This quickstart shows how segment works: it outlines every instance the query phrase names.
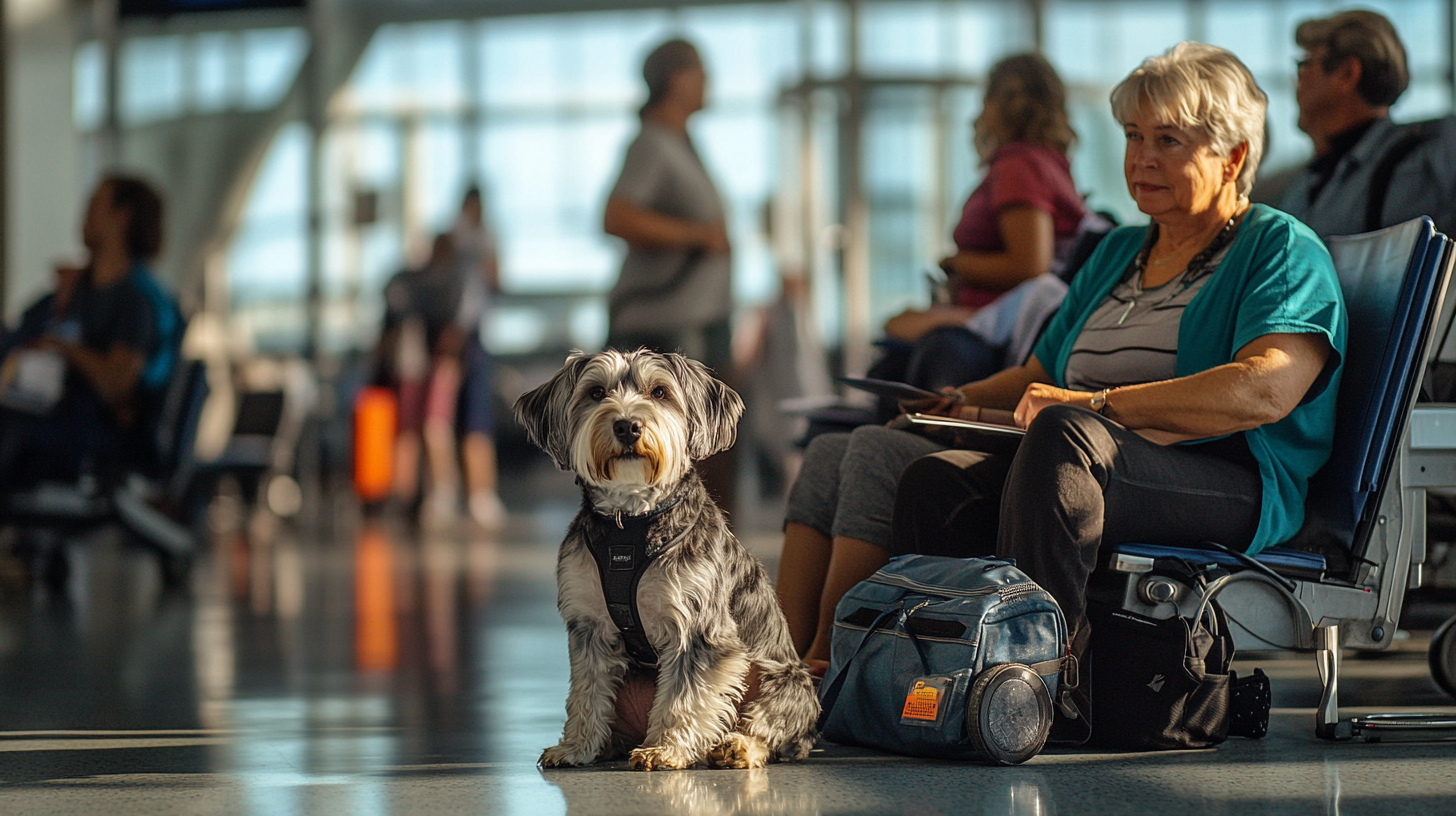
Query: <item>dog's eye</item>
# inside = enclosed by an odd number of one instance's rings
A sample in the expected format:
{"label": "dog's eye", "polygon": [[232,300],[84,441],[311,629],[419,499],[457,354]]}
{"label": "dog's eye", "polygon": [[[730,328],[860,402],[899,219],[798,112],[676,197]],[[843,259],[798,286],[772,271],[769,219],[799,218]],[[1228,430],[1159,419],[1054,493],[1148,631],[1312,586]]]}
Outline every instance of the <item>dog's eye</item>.
{"label": "dog's eye", "polygon": [[591,389],[588,396],[595,401],[602,401],[606,395],[606,391],[602,386],[598,386]]}
{"label": "dog's eye", "polygon": [[659,385],[652,390],[651,395],[654,398],[659,400],[666,399],[667,395],[667,389],[663,386]]}

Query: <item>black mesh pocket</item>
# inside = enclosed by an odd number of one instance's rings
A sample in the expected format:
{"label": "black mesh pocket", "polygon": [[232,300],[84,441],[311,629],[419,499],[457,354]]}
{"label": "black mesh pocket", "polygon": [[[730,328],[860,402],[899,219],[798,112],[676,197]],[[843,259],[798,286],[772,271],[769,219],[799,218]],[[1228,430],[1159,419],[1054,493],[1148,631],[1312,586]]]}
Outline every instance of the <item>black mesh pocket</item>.
{"label": "black mesh pocket", "polygon": [[1232,735],[1254,739],[1262,738],[1267,734],[1272,700],[1270,680],[1262,670],[1256,668],[1251,676],[1241,678],[1232,673],[1228,734]]}

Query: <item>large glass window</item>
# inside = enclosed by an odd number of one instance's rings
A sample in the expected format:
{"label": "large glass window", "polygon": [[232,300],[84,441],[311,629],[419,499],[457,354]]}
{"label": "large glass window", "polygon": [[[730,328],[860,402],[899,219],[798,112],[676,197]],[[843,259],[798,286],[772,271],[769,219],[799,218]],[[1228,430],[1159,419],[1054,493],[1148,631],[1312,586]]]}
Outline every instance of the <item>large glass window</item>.
{"label": "large glass window", "polygon": [[[120,50],[118,113],[123,126],[141,126],[190,114],[207,114],[236,109],[259,110],[275,107],[292,86],[308,50],[308,34],[298,26],[123,38]],[[79,45],[73,60],[74,120],[78,131],[87,132],[100,128],[105,116],[106,54],[101,42],[89,41]]]}
{"label": "large glass window", "polygon": [[183,65],[184,47],[183,39],[178,36],[135,37],[125,41],[121,50],[121,76],[119,109],[123,124],[133,126],[180,115],[184,108],[183,83],[184,69]]}
{"label": "large glass window", "polygon": [[[855,241],[844,229],[847,196],[861,192],[866,213],[867,289],[861,296],[872,331],[893,312],[928,300],[924,274],[946,251],[963,202],[983,172],[969,142],[985,73],[997,59],[1035,47],[1032,4],[979,0],[875,1],[706,6],[387,25],[378,30],[347,83],[331,101],[322,159],[324,289],[340,329],[337,344],[367,344],[384,279],[419,259],[433,234],[450,227],[466,187],[481,185],[500,252],[505,297],[497,310],[497,350],[526,352],[533,343],[592,345],[605,335],[602,295],[615,279],[623,249],[601,232],[602,207],[637,125],[641,60],[653,43],[683,35],[700,44],[710,74],[709,107],[693,121],[693,137],[729,208],[737,303],[751,305],[776,296],[779,263],[802,266],[815,283],[820,325],[833,337],[845,319],[844,264]],[[1337,2],[1180,2],[1176,0],[1046,0],[1040,10],[1042,48],[1067,82],[1074,128],[1073,176],[1092,207],[1140,222],[1122,180],[1122,134],[1110,114],[1107,94],[1139,61],[1190,37],[1229,47],[1245,60],[1270,98],[1265,176],[1296,166],[1310,155],[1309,140],[1296,128],[1293,31],[1297,21],[1343,8]],[[286,84],[305,43],[296,32],[192,36],[186,49],[152,37],[122,69],[157,77],[154,87],[124,103],[148,117],[165,116],[179,105],[200,111],[259,104]],[[1371,4],[1391,17],[1411,53],[1412,85],[1392,114],[1403,121],[1441,115],[1451,108],[1448,4],[1437,0],[1388,0]],[[266,275],[233,274],[234,302],[260,304],[282,292],[280,280],[293,275],[290,292],[303,292],[305,267],[283,233],[267,233],[268,219],[250,204],[248,226],[234,239],[233,260],[279,258]],[[76,122],[98,122],[102,63],[96,51],[77,52]],[[764,227],[771,199],[780,231],[777,261]],[[278,194],[265,169],[250,197]],[[189,77],[176,83],[167,78],[181,63]],[[855,167],[844,161],[849,144],[858,144]],[[559,314],[542,311],[547,301],[567,304]],[[302,191],[305,175],[287,182]]]}
{"label": "large glass window", "polygon": [[306,294],[307,244],[306,237],[306,187],[298,181],[308,177],[310,133],[305,125],[293,122],[281,128],[261,164],[227,258],[231,304],[244,329],[265,349],[294,349],[302,347],[305,327],[303,302]]}
{"label": "large glass window", "polygon": [[91,41],[79,46],[74,57],[73,74],[73,120],[77,130],[83,132],[94,130],[101,125],[106,114],[106,69],[105,52],[99,42]]}
{"label": "large glass window", "polygon": [[[308,41],[306,32],[301,28],[252,29],[241,33],[238,45],[241,51],[241,99],[245,108],[254,109],[270,108],[279,102],[292,85],[307,51]],[[220,41],[213,47],[222,52],[213,57],[218,61],[227,60],[224,44]],[[211,43],[198,38],[199,50],[208,47]]]}
{"label": "large glass window", "polygon": [[[615,278],[623,248],[601,232],[601,212],[628,143],[635,136],[642,97],[641,60],[653,45],[672,36],[685,36],[700,45],[710,74],[709,108],[693,121],[693,137],[727,204],[734,249],[736,296],[741,303],[763,302],[777,293],[777,279],[762,228],[762,211],[777,189],[777,94],[799,74],[799,7],[776,4],[664,11],[635,11],[384,26],[376,33],[349,81],[332,102],[323,164],[325,296],[357,300],[340,313],[377,316],[379,290],[391,272],[420,261],[431,235],[451,227],[465,188],[480,184],[499,247],[505,299],[497,313],[498,344],[522,351],[522,338],[544,337],[540,315],[518,305],[545,296],[588,299],[573,310],[572,343],[600,344],[606,329],[600,298]],[[231,275],[234,303],[262,303],[276,288],[276,280]],[[366,331],[347,330],[340,336],[325,332],[332,342],[350,345],[369,341]],[[234,244],[262,241],[260,226],[241,231]],[[251,197],[271,195],[260,177]],[[304,274],[289,264],[275,271],[278,276]],[[360,201],[370,201],[369,218],[359,219]]]}

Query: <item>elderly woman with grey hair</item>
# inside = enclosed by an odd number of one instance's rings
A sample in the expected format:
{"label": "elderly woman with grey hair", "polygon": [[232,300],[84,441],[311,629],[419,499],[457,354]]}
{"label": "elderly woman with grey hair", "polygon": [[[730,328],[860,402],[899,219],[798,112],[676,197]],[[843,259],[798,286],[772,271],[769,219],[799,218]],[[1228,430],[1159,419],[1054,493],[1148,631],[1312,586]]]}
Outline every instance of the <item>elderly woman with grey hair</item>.
{"label": "elderly woman with grey hair", "polygon": [[[1110,102],[1126,138],[1124,169],[1129,193],[1152,223],[1114,231],[1090,258],[1027,364],[965,386],[930,410],[956,415],[968,405],[1010,409],[1027,433],[1014,458],[964,450],[937,451],[913,461],[899,476],[889,546],[872,552],[832,538],[823,585],[825,594],[867,576],[891,555],[905,552],[1011,557],[1061,602],[1079,653],[1086,645],[1085,590],[1101,546],[1133,541],[1192,546],[1210,539],[1253,553],[1293,536],[1302,522],[1307,481],[1329,456],[1346,330],[1343,301],[1329,254],[1315,235],[1292,217],[1246,199],[1262,152],[1266,98],[1245,66],[1228,50],[1185,42],[1145,62],[1114,89]],[[826,657],[833,603],[824,603],[807,657]],[[795,528],[791,509],[784,561],[793,564],[790,544],[814,531]]]}

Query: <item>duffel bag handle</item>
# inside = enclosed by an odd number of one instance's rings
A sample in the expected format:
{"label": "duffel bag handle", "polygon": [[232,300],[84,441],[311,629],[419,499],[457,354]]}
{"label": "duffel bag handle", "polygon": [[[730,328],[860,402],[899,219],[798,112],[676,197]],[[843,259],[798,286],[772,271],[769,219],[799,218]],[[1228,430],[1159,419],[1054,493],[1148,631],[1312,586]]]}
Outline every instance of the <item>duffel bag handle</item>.
{"label": "duffel bag handle", "polygon": [[931,604],[933,600],[927,599],[904,613],[903,630],[914,647],[922,668],[922,674],[930,674],[929,662],[926,656],[923,645],[910,623],[917,611]]}
{"label": "duffel bag handle", "polygon": [[850,666],[867,643],[871,635],[889,619],[903,610],[903,600],[901,605],[885,610],[871,623],[855,648],[845,660],[839,671],[832,679],[826,678],[827,683],[821,696],[821,713],[817,727],[822,731],[839,696],[847,677]]}

